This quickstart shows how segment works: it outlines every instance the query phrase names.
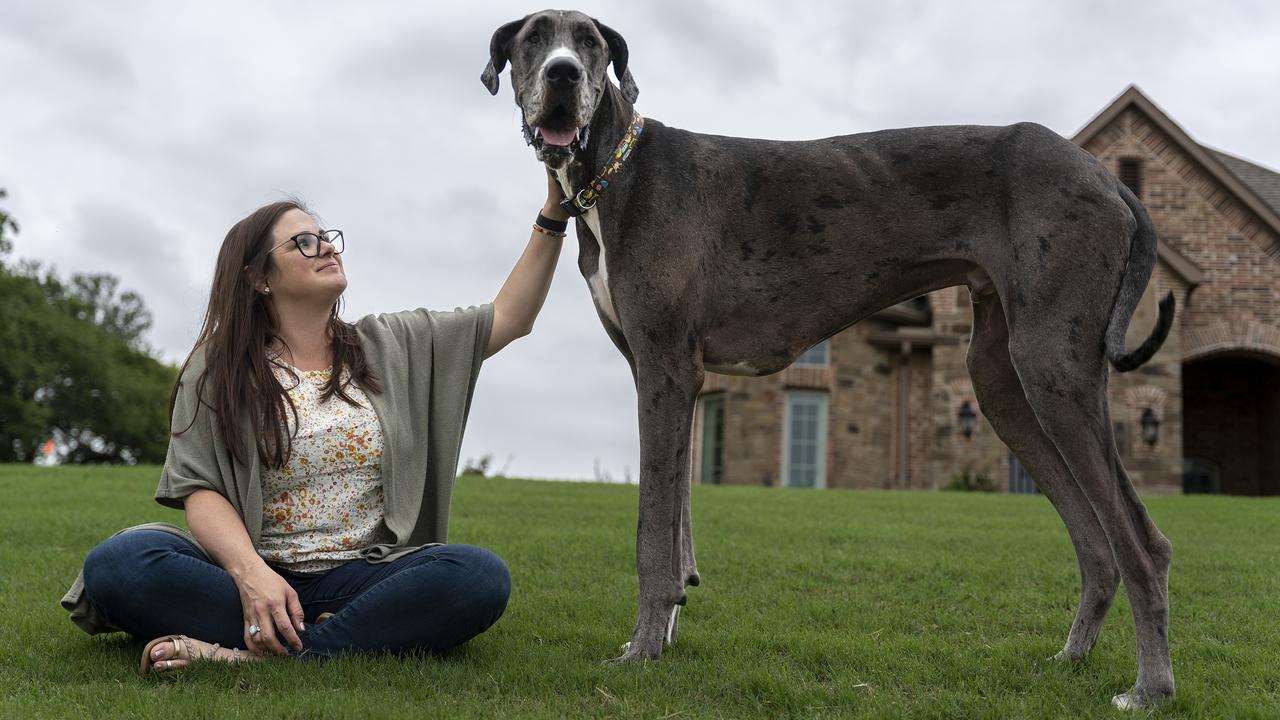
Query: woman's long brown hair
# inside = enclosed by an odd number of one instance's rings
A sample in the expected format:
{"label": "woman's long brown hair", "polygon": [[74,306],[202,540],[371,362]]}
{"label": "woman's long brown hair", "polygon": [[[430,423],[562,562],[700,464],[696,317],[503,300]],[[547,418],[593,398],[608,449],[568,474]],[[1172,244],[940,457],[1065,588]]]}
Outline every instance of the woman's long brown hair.
{"label": "woman's long brown hair", "polygon": [[[226,235],[220,250],[203,325],[191,354],[185,360],[171,395],[169,412],[172,416],[183,375],[195,354],[204,349],[206,366],[196,381],[196,414],[202,405],[215,413],[218,433],[237,461],[245,463],[239,424],[241,408],[248,408],[259,457],[266,467],[283,468],[290,456],[292,445],[285,419],[287,407],[297,424],[297,410],[285,389],[273,373],[267,350],[272,339],[284,342],[268,308],[268,297],[256,291],[256,282],[271,270],[271,230],[280,217],[293,208],[313,214],[298,201],[288,200],[265,205],[235,224]],[[332,353],[332,373],[322,392],[321,401],[327,401],[336,395],[352,405],[359,406],[347,393],[341,379],[345,368],[350,368],[350,379],[366,392],[377,393],[382,391],[362,349],[354,326],[339,318],[341,297],[332,306],[328,327]],[[190,426],[172,435],[182,435],[196,422],[193,414]]]}

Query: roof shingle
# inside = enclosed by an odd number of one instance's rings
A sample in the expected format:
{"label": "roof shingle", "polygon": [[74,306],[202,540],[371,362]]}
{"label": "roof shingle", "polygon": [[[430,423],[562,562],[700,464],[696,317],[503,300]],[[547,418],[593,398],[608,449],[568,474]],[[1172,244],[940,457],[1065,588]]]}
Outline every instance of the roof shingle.
{"label": "roof shingle", "polygon": [[1218,150],[1202,145],[1216,160],[1251,190],[1269,207],[1280,215],[1280,173]]}

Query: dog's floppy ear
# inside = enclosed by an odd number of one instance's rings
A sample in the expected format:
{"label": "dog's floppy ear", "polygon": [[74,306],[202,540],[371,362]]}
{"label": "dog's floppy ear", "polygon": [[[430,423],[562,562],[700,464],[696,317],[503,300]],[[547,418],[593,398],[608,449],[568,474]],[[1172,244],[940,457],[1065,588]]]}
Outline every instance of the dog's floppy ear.
{"label": "dog's floppy ear", "polygon": [[490,59],[481,76],[481,81],[492,95],[496,95],[499,88],[499,75],[508,62],[510,45],[515,35],[525,23],[527,17],[501,25],[494,33],[490,42]]}
{"label": "dog's floppy ear", "polygon": [[598,30],[604,38],[609,48],[615,74],[618,78],[623,96],[630,102],[634,103],[638,97],[638,88],[628,68],[628,50],[626,42],[618,32],[594,19],[593,20]]}

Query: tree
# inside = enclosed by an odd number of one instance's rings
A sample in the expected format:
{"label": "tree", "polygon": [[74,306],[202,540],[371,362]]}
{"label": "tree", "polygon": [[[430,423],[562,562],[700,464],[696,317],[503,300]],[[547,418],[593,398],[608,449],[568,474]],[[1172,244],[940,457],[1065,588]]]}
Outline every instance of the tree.
{"label": "tree", "polygon": [[[3,257],[11,251],[12,245],[10,241],[5,238],[6,231],[15,235],[18,230],[18,226],[2,208],[0,208],[0,267],[3,266]],[[7,192],[2,188],[0,188],[0,201],[7,197]]]}
{"label": "tree", "polygon": [[118,278],[108,274],[77,274],[72,276],[71,286],[67,289],[70,295],[79,305],[77,311],[79,319],[88,320],[110,334],[122,339],[132,348],[144,349],[142,336],[151,327],[151,317],[139,294],[129,291],[116,295],[119,284]]}
{"label": "tree", "polygon": [[50,270],[42,271],[36,262],[7,266],[3,259],[12,249],[12,242],[4,235],[17,233],[17,225],[0,210],[0,332],[0,460],[29,462],[47,439],[55,438],[64,462],[161,462],[168,444],[167,403],[177,370],[152,357],[141,336],[150,325],[150,316],[137,293],[117,294],[118,280],[110,275],[76,275],[68,287]]}

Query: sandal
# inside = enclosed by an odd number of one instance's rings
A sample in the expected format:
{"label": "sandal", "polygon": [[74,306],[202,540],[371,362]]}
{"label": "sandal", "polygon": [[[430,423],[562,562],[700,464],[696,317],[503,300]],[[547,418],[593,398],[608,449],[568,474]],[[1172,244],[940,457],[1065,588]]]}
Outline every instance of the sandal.
{"label": "sandal", "polygon": [[[229,662],[242,662],[252,658],[239,648],[223,648],[217,643],[213,644],[207,655],[194,649],[188,636],[182,635],[169,635],[152,640],[144,647],[139,673],[146,675],[149,671],[160,672],[182,668],[196,660],[216,660],[219,652],[230,651],[233,655]],[[152,651],[158,646],[167,642],[173,642],[173,656],[161,660],[152,660]],[[184,664],[175,669],[173,664],[175,660]]]}

